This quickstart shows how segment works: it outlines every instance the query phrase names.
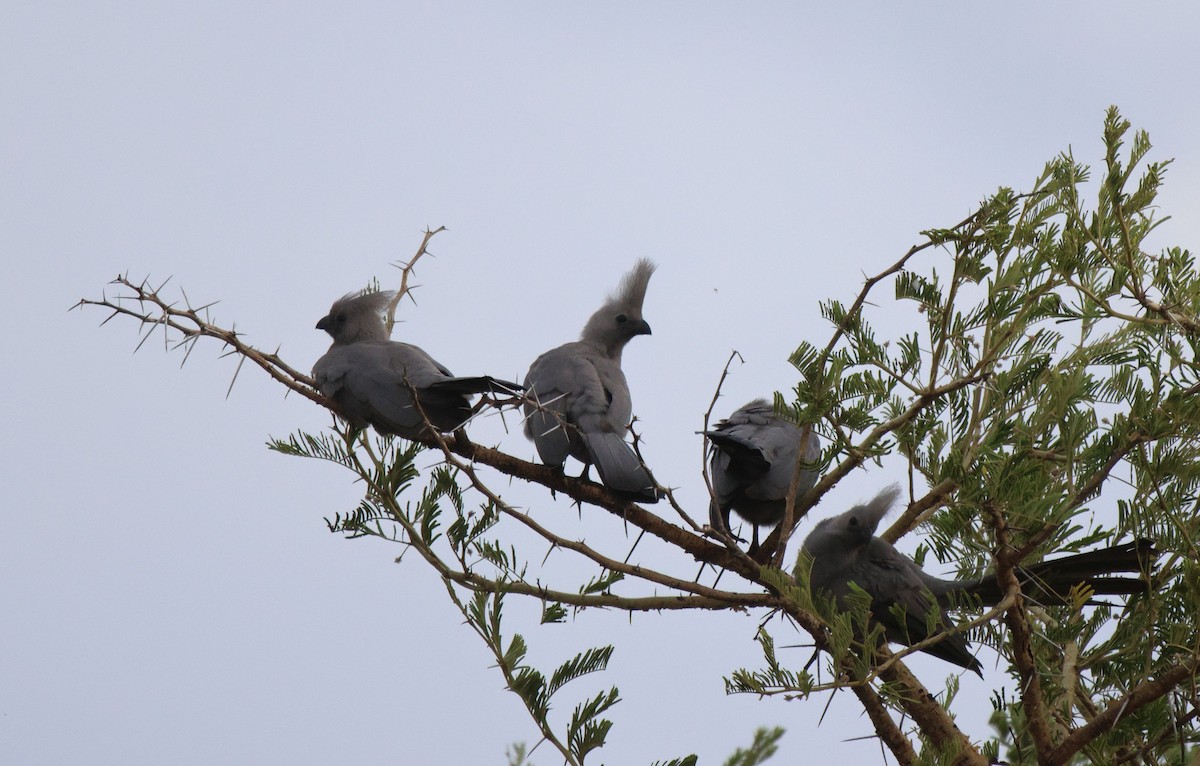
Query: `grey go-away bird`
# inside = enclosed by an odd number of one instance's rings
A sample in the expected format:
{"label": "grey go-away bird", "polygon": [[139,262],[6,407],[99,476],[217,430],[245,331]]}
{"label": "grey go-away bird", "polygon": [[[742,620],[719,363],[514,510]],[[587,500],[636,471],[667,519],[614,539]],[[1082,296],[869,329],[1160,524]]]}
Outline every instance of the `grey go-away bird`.
{"label": "grey go-away bird", "polygon": [[487,376],[455,377],[421,348],[410,344],[390,341],[382,315],[393,296],[393,291],[367,291],[345,295],[333,304],[328,314],[317,323],[316,328],[327,332],[333,339],[332,347],[314,364],[313,377],[317,388],[337,405],[339,412],[347,421],[360,428],[371,425],[380,433],[416,438],[428,429],[427,421],[440,432],[452,431],[464,423],[473,413],[469,396],[482,393],[519,394],[522,386]]}
{"label": "grey go-away bird", "polygon": [[818,475],[815,469],[801,469],[800,463],[814,463],[820,456],[820,446],[816,433],[808,432],[775,413],[771,404],[763,399],[757,399],[740,408],[704,434],[710,442],[710,475],[714,497],[710,503],[710,526],[728,532],[730,512],[734,512],[754,526],[751,553],[758,548],[758,527],[778,524],[785,516],[788,494],[797,470],[801,470],[796,495],[801,496],[815,484]]}
{"label": "grey go-away bird", "polygon": [[[802,545],[811,559],[810,583],[813,593],[829,596],[843,609],[853,583],[871,596],[870,609],[873,619],[883,626],[887,641],[910,646],[931,636],[928,619],[935,609],[951,607],[960,594],[990,607],[1000,602],[1004,594],[993,575],[977,579],[945,580],[927,574],[911,559],[874,534],[880,521],[899,495],[899,489],[893,486],[878,494],[873,500],[818,523]],[[1018,568],[1023,593],[1035,602],[1047,605],[1068,603],[1070,589],[1085,584],[1097,595],[1129,595],[1148,592],[1148,580],[1137,577],[1111,577],[1116,572],[1149,574],[1155,549],[1152,540],[1140,540]],[[954,633],[921,650],[981,675],[981,667],[962,634]],[[940,616],[934,622],[934,633],[943,631],[947,625]],[[894,613],[892,606],[902,607],[902,617]]]}
{"label": "grey go-away bird", "polygon": [[588,320],[578,341],[564,344],[539,356],[532,364],[524,381],[527,391],[525,435],[533,441],[544,465],[562,467],[568,454],[588,466],[595,465],[601,481],[608,488],[653,503],[659,498],[652,476],[625,439],[632,415],[631,395],[621,366],[622,350],[633,337],[651,334],[651,327],[643,318],[642,309],[648,282],[656,267],[651,261],[642,258],[623,279],[616,293]]}

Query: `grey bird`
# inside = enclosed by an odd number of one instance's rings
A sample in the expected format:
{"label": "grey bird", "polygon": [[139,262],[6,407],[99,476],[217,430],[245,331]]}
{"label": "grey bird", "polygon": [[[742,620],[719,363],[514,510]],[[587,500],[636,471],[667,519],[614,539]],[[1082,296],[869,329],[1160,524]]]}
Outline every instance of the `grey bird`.
{"label": "grey bird", "polygon": [[578,341],[567,343],[540,355],[532,364],[525,379],[527,400],[524,406],[526,436],[533,441],[543,464],[561,468],[569,454],[587,466],[594,465],[605,487],[647,502],[656,502],[659,494],[652,476],[625,439],[632,415],[631,395],[621,364],[623,348],[634,336],[651,334],[651,327],[643,318],[642,308],[649,279],[656,268],[652,262],[642,258],[623,279],[616,293],[589,318]]}
{"label": "grey bird", "polygon": [[750,552],[758,549],[758,527],[777,524],[784,518],[789,491],[797,470],[801,470],[798,482],[796,497],[803,495],[815,484],[818,474],[816,470],[799,467],[801,463],[813,463],[821,457],[819,439],[810,429],[806,435],[803,429],[775,413],[771,404],[764,399],[757,399],[745,405],[717,424],[714,429],[703,432],[710,442],[710,476],[714,495],[710,503],[710,526],[728,532],[730,512],[734,512],[754,526]]}
{"label": "grey bird", "polygon": [[[871,617],[883,627],[887,641],[905,645],[915,644],[947,628],[939,613],[933,621],[934,633],[929,632],[930,616],[959,602],[974,600],[989,607],[1000,602],[1004,595],[994,576],[988,575],[978,579],[943,580],[926,573],[911,559],[874,534],[880,521],[900,493],[895,485],[879,493],[873,500],[818,523],[802,545],[811,560],[810,584],[812,591],[833,599],[838,606],[845,609],[852,582],[869,595]],[[1154,545],[1152,540],[1141,540],[1022,567],[1017,572],[1024,596],[1044,605],[1068,604],[1072,587],[1087,586],[1097,595],[1130,595],[1148,592],[1148,580],[1140,577],[1111,577],[1116,572],[1140,573],[1147,578],[1153,565]],[[981,675],[981,667],[961,633],[949,634],[922,651]],[[900,606],[901,615],[892,609]]]}
{"label": "grey bird", "polygon": [[334,340],[329,349],[314,365],[313,376],[317,388],[336,405],[340,414],[359,429],[371,424],[378,432],[414,439],[428,432],[429,423],[438,431],[447,432],[458,428],[474,413],[469,396],[482,393],[519,394],[522,386],[488,377],[456,377],[418,346],[389,340],[382,314],[393,297],[394,292],[369,290],[346,295],[333,304],[328,314],[317,323],[316,328],[327,332]]}

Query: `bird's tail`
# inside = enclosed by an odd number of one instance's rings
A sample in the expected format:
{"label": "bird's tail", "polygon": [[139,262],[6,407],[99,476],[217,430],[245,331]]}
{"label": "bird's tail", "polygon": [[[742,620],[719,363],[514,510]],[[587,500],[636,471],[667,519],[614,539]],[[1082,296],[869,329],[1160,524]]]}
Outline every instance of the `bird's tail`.
{"label": "bird's tail", "polygon": [[659,499],[656,484],[647,469],[630,446],[619,434],[613,432],[581,433],[592,464],[596,467],[602,483],[608,488],[618,492],[627,493],[645,502],[655,502]]}
{"label": "bird's tail", "polygon": [[770,464],[760,448],[751,441],[726,432],[710,430],[702,432],[715,447],[730,458],[730,467],[738,474],[753,474],[760,475],[769,470]]}
{"label": "bird's tail", "polygon": [[491,393],[501,395],[511,395],[518,396],[523,393],[524,387],[519,384],[494,378],[490,376],[476,376],[474,377],[456,377],[443,379],[431,384],[428,388],[433,388],[443,392],[464,395]]}
{"label": "bird's tail", "polygon": [[[1023,592],[1041,604],[1059,605],[1071,602],[1070,591],[1077,586],[1087,586],[1096,595],[1130,595],[1147,592],[1149,585],[1149,575],[1153,568],[1156,551],[1153,539],[1142,538],[1135,541],[1018,568]],[[983,603],[996,603],[1004,596],[994,577],[984,577],[966,591],[980,598]],[[1110,575],[1123,572],[1140,573],[1142,577],[1115,577]]]}

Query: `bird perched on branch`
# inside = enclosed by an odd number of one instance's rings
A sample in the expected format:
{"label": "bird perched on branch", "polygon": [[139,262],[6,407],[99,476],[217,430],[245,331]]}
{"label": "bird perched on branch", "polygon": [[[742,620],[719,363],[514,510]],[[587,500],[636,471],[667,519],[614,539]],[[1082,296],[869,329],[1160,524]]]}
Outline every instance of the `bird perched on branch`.
{"label": "bird perched on branch", "polygon": [[[1002,601],[1004,593],[993,574],[977,579],[945,580],[927,574],[911,559],[874,534],[880,521],[900,493],[895,485],[879,493],[873,500],[818,523],[804,542],[803,549],[811,559],[810,583],[813,594],[824,594],[844,609],[853,583],[870,596],[870,617],[883,627],[887,641],[911,646],[947,628],[940,616],[933,620],[934,632],[930,631],[930,617],[941,608],[950,607],[961,595],[990,607]],[[1146,592],[1155,552],[1153,540],[1141,540],[1016,568],[1024,597],[1046,606],[1072,603],[1071,589],[1085,586],[1095,595],[1129,595]],[[981,675],[981,668],[964,637],[956,632],[921,650]],[[1121,572],[1140,573],[1143,577],[1112,577]]]}
{"label": "bird perched on branch", "polygon": [[522,386],[487,376],[456,377],[418,346],[389,340],[382,316],[395,292],[367,290],[346,295],[333,304],[328,314],[317,323],[316,328],[327,332],[333,339],[331,347],[314,365],[313,376],[317,389],[336,404],[340,415],[357,427],[373,426],[378,432],[413,439],[425,433],[430,426],[441,432],[453,431],[473,414],[470,395],[486,393],[519,396]]}
{"label": "bird perched on branch", "polygon": [[650,325],[643,319],[642,309],[648,283],[656,265],[642,258],[623,279],[616,293],[589,318],[578,341],[568,343],[542,354],[533,362],[526,377],[525,435],[534,442],[543,464],[560,468],[569,454],[586,465],[595,465],[602,483],[610,489],[652,503],[658,499],[658,491],[652,476],[625,439],[633,413],[629,386],[621,366],[622,350],[635,336],[652,334]]}
{"label": "bird perched on branch", "polygon": [[758,527],[777,524],[784,518],[788,498],[796,472],[800,471],[794,497],[800,497],[816,483],[817,470],[801,468],[801,463],[814,463],[820,456],[819,440],[812,431],[803,429],[775,413],[771,404],[763,399],[756,399],[737,410],[711,430],[703,432],[710,442],[710,475],[714,497],[710,503],[710,526],[728,533],[730,512],[735,512],[754,527],[750,552],[758,549]]}

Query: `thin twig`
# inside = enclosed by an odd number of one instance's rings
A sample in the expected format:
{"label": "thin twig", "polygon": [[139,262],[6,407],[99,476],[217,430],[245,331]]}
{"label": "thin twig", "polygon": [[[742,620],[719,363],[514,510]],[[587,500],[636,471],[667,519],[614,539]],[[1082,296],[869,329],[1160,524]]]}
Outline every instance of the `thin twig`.
{"label": "thin twig", "polygon": [[394,328],[396,311],[400,301],[408,295],[415,305],[415,300],[411,298],[411,292],[413,288],[409,286],[409,279],[418,260],[429,252],[427,248],[430,241],[436,234],[446,230],[446,226],[440,226],[434,230],[426,229],[421,243],[416,252],[408,261],[401,264],[393,264],[401,270],[401,282],[398,290],[389,302],[385,316],[385,325],[389,336]]}

